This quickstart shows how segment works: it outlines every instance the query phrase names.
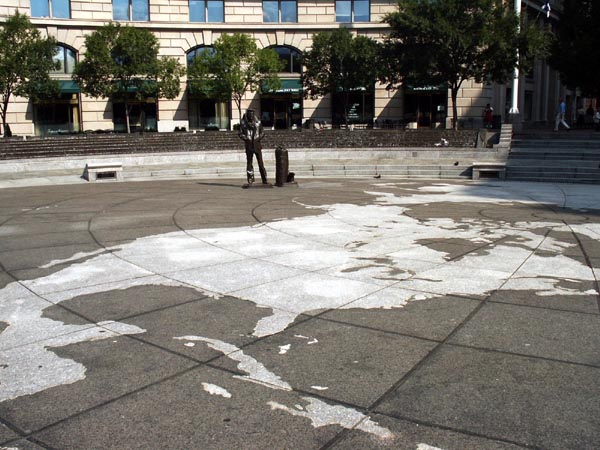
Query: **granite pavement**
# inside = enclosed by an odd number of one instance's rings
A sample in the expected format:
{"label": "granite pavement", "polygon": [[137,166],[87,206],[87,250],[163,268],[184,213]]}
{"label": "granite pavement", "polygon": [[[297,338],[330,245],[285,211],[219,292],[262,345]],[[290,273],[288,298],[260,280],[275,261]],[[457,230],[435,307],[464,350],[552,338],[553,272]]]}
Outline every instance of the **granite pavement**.
{"label": "granite pavement", "polygon": [[0,189],[0,449],[398,449],[403,450],[600,449],[600,186],[531,183],[384,179],[311,179],[279,189],[241,189],[241,180],[177,180]]}

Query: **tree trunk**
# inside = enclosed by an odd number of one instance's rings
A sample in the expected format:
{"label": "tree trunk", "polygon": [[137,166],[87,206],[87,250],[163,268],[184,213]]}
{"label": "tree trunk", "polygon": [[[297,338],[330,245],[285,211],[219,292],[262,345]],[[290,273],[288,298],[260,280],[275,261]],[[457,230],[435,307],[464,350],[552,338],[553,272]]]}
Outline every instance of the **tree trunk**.
{"label": "tree trunk", "polygon": [[[8,99],[6,99],[2,102],[2,106],[0,108],[0,113],[2,120],[2,127],[3,137],[5,138],[10,137],[11,133],[8,127],[8,125],[6,121],[7,108],[8,104]],[[7,132],[8,129],[8,134]]]}
{"label": "tree trunk", "polygon": [[233,99],[236,106],[238,110],[239,118],[239,122],[241,126],[242,117],[241,98],[234,97]]}
{"label": "tree trunk", "polygon": [[3,137],[5,138],[9,137],[6,132],[7,128],[6,117],[6,115],[4,111],[3,110],[1,114],[2,118],[2,127]]}
{"label": "tree trunk", "polygon": [[453,127],[454,131],[459,129],[458,122],[457,96],[459,87],[457,85],[453,84],[451,88],[452,107],[453,121]]}
{"label": "tree trunk", "polygon": [[125,94],[124,103],[126,124],[126,128],[127,134],[130,134],[131,130],[130,129],[130,114],[129,105],[128,103],[127,94]]}

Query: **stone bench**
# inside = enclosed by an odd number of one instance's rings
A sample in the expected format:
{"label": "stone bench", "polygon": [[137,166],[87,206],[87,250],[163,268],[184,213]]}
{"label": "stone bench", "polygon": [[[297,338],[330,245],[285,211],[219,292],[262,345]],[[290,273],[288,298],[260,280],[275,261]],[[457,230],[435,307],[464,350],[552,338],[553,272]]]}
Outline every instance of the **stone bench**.
{"label": "stone bench", "polygon": [[105,181],[123,181],[122,168],[122,162],[103,162],[101,163],[87,163],[84,170],[84,178],[90,182]]}
{"label": "stone bench", "polygon": [[506,163],[500,162],[473,162],[472,169],[472,180],[478,180],[482,178],[496,178],[502,180],[506,180]]}

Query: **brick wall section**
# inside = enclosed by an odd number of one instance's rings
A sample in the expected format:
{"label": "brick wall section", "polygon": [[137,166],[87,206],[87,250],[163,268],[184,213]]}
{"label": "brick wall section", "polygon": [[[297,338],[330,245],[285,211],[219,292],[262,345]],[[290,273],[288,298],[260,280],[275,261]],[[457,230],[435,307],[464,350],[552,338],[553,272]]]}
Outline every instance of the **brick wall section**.
{"label": "brick wall section", "polygon": [[[198,151],[243,149],[243,145],[236,132],[207,132],[203,133],[151,133],[127,135],[123,134],[89,134],[40,138],[29,138],[25,141],[21,138],[0,139],[0,160],[17,159],[74,155],[181,152]],[[448,139],[452,148],[475,148],[477,140],[477,130],[427,130],[359,130],[355,131],[335,130],[315,131],[311,130],[295,131],[268,131],[263,142],[263,148],[274,148],[279,144],[289,149],[298,148],[354,148],[358,149],[395,148],[431,148],[443,138]]]}

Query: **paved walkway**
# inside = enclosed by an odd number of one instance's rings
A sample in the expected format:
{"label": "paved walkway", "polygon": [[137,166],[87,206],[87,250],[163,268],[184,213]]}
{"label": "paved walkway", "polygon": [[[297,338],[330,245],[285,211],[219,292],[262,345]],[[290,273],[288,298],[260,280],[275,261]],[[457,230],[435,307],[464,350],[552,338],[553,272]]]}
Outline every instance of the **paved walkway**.
{"label": "paved walkway", "polygon": [[434,182],[366,179],[301,181],[298,187],[242,190],[238,181],[176,181],[33,187],[0,191],[0,449],[404,449],[408,450],[517,449],[596,449],[600,447],[600,318],[597,278],[600,270],[600,186],[509,183]]}

